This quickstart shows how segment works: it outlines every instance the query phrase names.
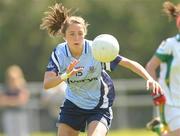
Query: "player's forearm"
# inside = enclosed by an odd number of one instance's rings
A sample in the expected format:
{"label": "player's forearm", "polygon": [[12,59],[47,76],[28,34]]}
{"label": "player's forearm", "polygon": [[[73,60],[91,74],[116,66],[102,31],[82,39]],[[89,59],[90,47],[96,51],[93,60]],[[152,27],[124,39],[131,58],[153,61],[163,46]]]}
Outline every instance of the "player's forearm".
{"label": "player's forearm", "polygon": [[120,62],[120,66],[121,65],[129,69],[140,76],[146,80],[152,79],[152,78],[145,69],[145,68],[135,61],[133,61],[125,58]]}
{"label": "player's forearm", "polygon": [[60,76],[55,76],[57,77],[49,78],[45,79],[44,82],[44,89],[49,89],[54,87],[58,85],[63,81]]}
{"label": "player's forearm", "polygon": [[130,68],[131,70],[146,80],[152,79],[152,78],[149,74],[145,69],[145,68],[140,65],[140,64],[136,62],[132,62],[132,66]]}
{"label": "player's forearm", "polygon": [[44,84],[43,85],[44,89],[49,89],[54,87],[61,83],[63,81],[67,79],[65,78],[63,79],[61,75],[57,75],[55,72],[51,71],[47,71],[46,73],[45,71],[44,80]]}

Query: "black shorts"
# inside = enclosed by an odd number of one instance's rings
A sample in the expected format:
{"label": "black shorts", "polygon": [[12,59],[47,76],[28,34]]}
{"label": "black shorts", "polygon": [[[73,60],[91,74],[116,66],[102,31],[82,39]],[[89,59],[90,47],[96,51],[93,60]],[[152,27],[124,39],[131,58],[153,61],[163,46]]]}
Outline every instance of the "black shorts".
{"label": "black shorts", "polygon": [[113,115],[112,116],[112,111],[111,107],[104,109],[91,109],[93,110],[82,109],[78,107],[73,103],[70,101],[66,99],[62,107],[61,106],[61,111],[60,111],[57,124],[58,127],[59,123],[63,123],[68,125],[72,127],[74,129],[78,131],[80,131],[84,132],[87,125],[92,121],[99,121],[103,123],[107,128],[108,130],[110,126],[112,121]]}

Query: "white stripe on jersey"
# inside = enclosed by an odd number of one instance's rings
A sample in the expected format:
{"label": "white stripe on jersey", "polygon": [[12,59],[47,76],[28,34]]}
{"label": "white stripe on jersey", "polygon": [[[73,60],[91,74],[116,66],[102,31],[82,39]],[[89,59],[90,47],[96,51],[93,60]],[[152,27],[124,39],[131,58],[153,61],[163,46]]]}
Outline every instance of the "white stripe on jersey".
{"label": "white stripe on jersey", "polygon": [[103,106],[102,104],[100,108],[107,108],[109,104],[108,98],[107,95],[109,91],[108,86],[103,80],[102,76],[101,79],[101,80],[103,84],[104,88],[104,92],[103,101]]}
{"label": "white stripe on jersey", "polygon": [[55,57],[54,52],[54,50],[51,55],[51,57],[53,61],[56,65],[58,69],[58,72],[60,72],[60,69],[59,64]]}
{"label": "white stripe on jersey", "polygon": [[105,63],[106,70],[111,71],[110,64],[111,63]]}

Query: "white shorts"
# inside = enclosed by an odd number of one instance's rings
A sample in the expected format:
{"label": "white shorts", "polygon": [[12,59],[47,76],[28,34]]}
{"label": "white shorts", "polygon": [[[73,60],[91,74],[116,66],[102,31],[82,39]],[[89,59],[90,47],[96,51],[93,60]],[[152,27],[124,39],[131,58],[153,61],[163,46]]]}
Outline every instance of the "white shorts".
{"label": "white shorts", "polygon": [[176,107],[167,105],[165,105],[165,118],[168,125],[171,131],[178,130],[176,129],[180,128],[180,107]]}

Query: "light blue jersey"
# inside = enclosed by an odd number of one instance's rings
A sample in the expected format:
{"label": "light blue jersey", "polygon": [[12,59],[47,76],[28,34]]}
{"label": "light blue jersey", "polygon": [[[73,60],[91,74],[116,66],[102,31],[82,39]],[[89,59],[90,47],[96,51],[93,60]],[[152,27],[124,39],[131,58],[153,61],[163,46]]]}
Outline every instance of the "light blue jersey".
{"label": "light blue jersey", "polygon": [[[105,70],[109,70],[110,71],[114,70],[114,69],[121,60],[122,58],[121,56],[117,56],[117,58],[113,61],[109,63],[102,63],[95,60],[92,55],[91,48],[92,41],[86,40],[84,42],[84,46],[82,54],[79,59],[79,63],[77,64],[75,68],[81,67],[84,69],[80,72],[79,72],[75,75],[67,79],[67,86],[66,93],[65,97],[79,107],[83,109],[84,109],[107,108],[112,106],[114,99],[115,95],[114,86],[112,81],[110,77],[106,72]],[[49,63],[47,67],[47,71],[53,71],[57,73],[57,75],[64,73],[69,64],[71,63],[73,59],[75,59],[71,54],[69,50],[68,46],[66,42],[59,44],[54,50],[51,55]]]}

